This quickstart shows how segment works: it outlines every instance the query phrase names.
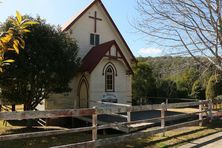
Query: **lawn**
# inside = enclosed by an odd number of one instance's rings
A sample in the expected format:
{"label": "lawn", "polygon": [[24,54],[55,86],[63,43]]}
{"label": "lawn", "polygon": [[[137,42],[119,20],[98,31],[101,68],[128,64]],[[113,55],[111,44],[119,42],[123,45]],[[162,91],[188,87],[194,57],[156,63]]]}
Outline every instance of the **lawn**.
{"label": "lawn", "polygon": [[17,140],[2,142],[0,142],[0,147],[3,148],[48,148],[48,147],[61,145],[73,143],[82,141],[86,140],[90,140],[91,136],[91,134],[89,133],[81,133],[77,134],[70,134],[55,136],[43,137],[37,138],[33,138],[21,140]]}
{"label": "lawn", "polygon": [[130,139],[127,141],[120,143],[104,146],[107,148],[119,148],[123,147],[130,148],[141,148],[145,147],[150,148],[162,148],[175,147],[179,147],[182,145],[192,141],[209,135],[214,134],[218,132],[221,132],[222,128],[222,120],[218,119],[216,121],[215,119],[211,125],[201,127],[197,126],[186,127],[170,131],[166,132],[166,136],[162,136],[162,134],[158,134],[151,137],[144,138]]}
{"label": "lawn", "polygon": [[[0,140],[0,148],[47,148],[49,147],[62,145],[69,144],[86,141],[90,141],[92,136],[91,135],[91,131],[89,132],[84,132],[80,133],[68,134],[52,136],[42,137],[25,139],[21,140],[2,141],[2,143]],[[14,126],[9,123],[7,123],[7,126],[3,125],[3,121],[0,121],[0,135],[14,134],[23,133],[35,132],[53,130],[58,129],[58,127],[50,127],[42,128],[44,127],[34,128],[34,127],[30,129],[26,128],[25,127],[23,123],[23,126]],[[120,135],[119,133],[114,133],[116,134],[111,134],[107,135],[99,134],[98,137],[101,138],[107,138]]]}

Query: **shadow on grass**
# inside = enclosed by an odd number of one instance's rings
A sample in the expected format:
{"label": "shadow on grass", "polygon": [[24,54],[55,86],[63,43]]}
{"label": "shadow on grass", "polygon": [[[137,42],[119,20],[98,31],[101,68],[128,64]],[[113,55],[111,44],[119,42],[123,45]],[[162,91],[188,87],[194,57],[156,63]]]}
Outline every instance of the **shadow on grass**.
{"label": "shadow on grass", "polygon": [[218,118],[214,119],[212,123],[208,124],[207,127],[212,129],[213,128],[222,128],[222,119]]}
{"label": "shadow on grass", "polygon": [[[182,139],[183,136],[191,135],[196,133],[199,132],[206,130],[208,128],[203,128],[201,129],[200,129],[179,134],[172,136],[167,136],[164,138],[159,140],[149,141],[151,142],[147,141],[148,142],[141,140],[137,141],[137,142],[132,144],[132,147],[145,147],[154,146],[154,148],[157,143],[158,145],[158,147],[166,148],[171,147],[176,147],[181,145],[185,143],[189,143],[193,141],[194,140],[205,137],[206,136],[212,135],[216,133],[220,132],[220,130],[207,134],[193,138],[185,139],[187,140]],[[172,139],[177,139],[178,142],[173,144],[164,144],[166,143],[163,143],[167,141]],[[150,140],[152,140],[151,138]]]}
{"label": "shadow on grass", "polygon": [[[87,141],[91,140],[91,133],[89,133],[85,132],[85,133],[72,134],[68,134],[52,136],[43,137],[31,138],[19,140],[14,140],[4,141],[0,142],[0,147],[3,148],[46,148],[54,146],[58,146],[68,144],[79,142]],[[38,129],[33,129],[38,131],[40,130]],[[25,129],[20,129],[23,130]]]}
{"label": "shadow on grass", "polygon": [[4,133],[0,135],[4,135],[15,134],[23,133],[27,133],[38,132],[45,131],[56,130],[52,128],[51,129],[47,129],[41,128],[33,127],[31,128],[22,128],[10,129],[6,129],[8,130]]}
{"label": "shadow on grass", "polygon": [[222,139],[222,137],[218,137],[207,141],[200,144],[196,144],[198,145],[191,147],[194,148],[199,148],[214,142],[218,141]]}
{"label": "shadow on grass", "polygon": [[[221,132],[222,124],[222,120],[215,120],[210,124],[205,126],[205,127],[191,131],[184,131],[183,133],[177,134],[178,133],[171,135],[173,136],[162,137],[156,140],[152,139],[152,136],[150,139],[149,137],[144,139],[142,138],[134,139],[123,142],[122,143],[114,144],[105,147],[108,148],[118,148],[122,146],[130,148],[150,147],[160,147],[164,148],[173,147],[178,147],[186,143],[192,143],[193,140],[195,140],[208,136]],[[212,142],[215,140],[220,140],[217,138],[208,142]],[[175,139],[175,141],[171,142],[166,142],[172,140]],[[210,129],[212,130],[205,133],[208,129]],[[203,143],[203,145],[207,144],[208,143]]]}
{"label": "shadow on grass", "polygon": [[[23,139],[13,140],[0,141],[0,148],[42,148],[46,148],[54,146],[58,146],[63,145],[76,143],[78,142],[91,141],[92,136],[91,131],[89,132],[76,133],[68,134],[58,135],[42,137],[28,138]],[[29,133],[45,131],[59,130],[52,127],[50,128],[40,128],[34,127],[32,128],[25,128],[11,129],[7,129],[7,130],[2,136],[15,134],[24,133]],[[118,136],[121,134],[119,133],[113,133],[110,135],[105,135],[105,136],[101,134],[101,131],[98,131],[98,138],[100,139],[105,138],[109,138],[114,136]]]}
{"label": "shadow on grass", "polygon": [[[11,121],[7,121],[10,125],[15,126],[26,126],[27,124],[27,120],[9,120]],[[29,118],[29,122],[31,122],[32,126],[38,126],[39,124],[35,121],[37,120],[30,120]]]}
{"label": "shadow on grass", "polygon": [[[215,120],[210,124],[209,124],[204,128],[188,132],[172,136],[159,140],[153,141],[148,144],[153,144],[163,142],[169,140],[173,138],[178,139],[179,142],[176,143],[163,146],[163,147],[167,148],[165,147],[174,147],[187,143],[192,143],[192,141],[208,136],[221,132],[221,129],[216,129],[218,128],[222,128],[222,121],[221,119],[217,119]],[[207,134],[205,134],[201,135],[194,138],[189,138],[185,140],[181,138],[181,137],[194,134],[198,132],[200,132],[205,130],[208,129],[212,129],[215,131]],[[221,139],[222,137],[217,137],[219,138],[216,138],[210,141],[207,141],[207,142],[197,146],[198,147],[200,147],[213,142]]]}
{"label": "shadow on grass", "polygon": [[[192,141],[202,138],[208,136],[221,132],[221,130],[215,130],[214,132],[202,135],[203,136],[198,136],[194,138],[190,138],[185,140],[181,138],[180,137],[180,136],[175,137],[175,139],[181,140],[182,141],[172,144],[170,144],[164,147],[174,147],[185,144],[186,143],[192,143]],[[193,134],[195,133],[194,131]]]}
{"label": "shadow on grass", "polygon": [[153,144],[163,142],[171,139],[174,138],[180,137],[192,134],[202,131],[206,130],[208,128],[201,128],[203,129],[199,129],[187,132],[179,134],[172,136],[166,136],[164,139],[156,140],[150,142],[147,144]]}
{"label": "shadow on grass", "polygon": [[[156,147],[155,144],[158,144],[158,147],[167,147],[169,146],[164,143],[164,142],[173,138],[181,137],[187,135],[202,131],[203,131],[208,128],[201,128],[203,129],[198,129],[196,130],[183,133],[179,134],[173,136],[165,137],[162,139],[156,140],[152,140],[152,138],[148,138],[142,139],[144,138],[133,139],[123,142],[116,144],[114,144],[106,146],[106,148],[118,148],[123,146],[121,145],[125,145],[125,147],[132,148],[150,147]],[[101,146],[100,148],[102,148]]]}

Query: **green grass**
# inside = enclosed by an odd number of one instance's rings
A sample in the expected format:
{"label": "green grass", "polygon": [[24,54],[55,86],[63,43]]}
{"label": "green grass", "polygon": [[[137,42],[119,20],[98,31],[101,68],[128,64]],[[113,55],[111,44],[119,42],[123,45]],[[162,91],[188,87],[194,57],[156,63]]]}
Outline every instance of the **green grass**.
{"label": "green grass", "polygon": [[[91,139],[91,132],[85,132],[83,133],[65,134],[63,135],[51,136],[35,138],[32,138],[20,140],[16,140],[0,142],[0,148],[46,148],[54,146],[58,146],[62,145],[71,144],[79,142],[90,141]],[[104,136],[103,135],[99,135],[99,138],[107,138],[112,136],[110,135]],[[116,134],[117,137],[119,135],[117,134]],[[22,131],[23,130],[19,131],[22,132]],[[111,135],[113,136],[115,136],[115,135]],[[35,131],[34,129],[33,132]],[[30,130],[29,131],[30,133]]]}
{"label": "green grass", "polygon": [[188,143],[192,141],[209,135],[214,134],[221,131],[222,129],[222,120],[214,120],[213,123],[207,126],[201,127],[197,126],[187,127],[182,128],[166,132],[166,136],[162,136],[162,134],[157,134],[151,137],[131,139],[127,141],[115,144],[104,146],[107,148],[120,148],[124,147],[129,148],[140,148],[144,147],[151,148],[162,148],[179,147],[184,144]]}
{"label": "green grass", "polygon": [[[70,134],[54,136],[42,137],[36,138],[32,138],[20,140],[4,141],[0,142],[0,148],[40,148],[44,148],[52,146],[68,144],[68,143],[72,143],[80,141],[90,140],[91,136],[91,134],[89,133],[79,133],[77,134]],[[7,126],[3,125],[3,121],[0,121],[0,134],[3,135],[23,133],[45,131],[49,129],[37,128],[27,128],[23,125],[24,126],[14,126],[9,123],[7,123]]]}
{"label": "green grass", "polygon": [[33,138],[21,140],[17,140],[9,141],[0,142],[0,147],[3,148],[39,148],[46,148],[48,147],[61,145],[74,143],[77,142],[88,140],[90,140],[91,136],[91,134],[89,133],[79,133],[77,134],[70,134],[55,136],[43,137],[37,138]]}
{"label": "green grass", "polygon": [[[62,145],[75,143],[79,142],[90,141],[92,137],[91,135],[91,131],[89,132],[75,133],[71,134],[67,134],[52,136],[43,137],[31,138],[19,140],[0,141],[0,148],[46,148],[54,146],[58,146]],[[18,121],[7,123],[7,126],[3,125],[3,121],[0,121],[0,135],[7,135],[12,134],[27,133],[52,130],[55,130],[51,128],[50,129],[48,128],[26,128],[25,126],[25,122],[23,121],[19,121],[22,122],[19,126],[15,126],[17,122]],[[113,136],[117,136],[121,134],[117,133],[115,134],[109,135],[105,135],[105,136],[101,134],[98,135],[99,138],[107,138]]]}

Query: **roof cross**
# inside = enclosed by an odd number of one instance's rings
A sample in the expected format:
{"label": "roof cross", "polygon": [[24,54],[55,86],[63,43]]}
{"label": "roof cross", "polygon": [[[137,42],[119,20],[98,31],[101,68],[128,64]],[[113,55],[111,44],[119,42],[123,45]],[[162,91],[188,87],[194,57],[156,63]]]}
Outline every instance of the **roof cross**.
{"label": "roof cross", "polygon": [[101,18],[97,18],[97,12],[95,10],[94,16],[90,16],[88,17],[94,20],[94,31],[96,34],[97,30],[97,21],[102,21],[102,19]]}

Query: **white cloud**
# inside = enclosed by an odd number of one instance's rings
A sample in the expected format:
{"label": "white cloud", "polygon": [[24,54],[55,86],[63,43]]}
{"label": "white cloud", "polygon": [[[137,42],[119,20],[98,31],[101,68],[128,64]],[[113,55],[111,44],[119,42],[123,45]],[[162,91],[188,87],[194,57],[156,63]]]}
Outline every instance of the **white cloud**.
{"label": "white cloud", "polygon": [[162,50],[157,48],[141,48],[141,50],[140,48],[138,52],[139,56],[145,57],[148,56],[156,57],[154,56],[161,56],[162,54]]}

